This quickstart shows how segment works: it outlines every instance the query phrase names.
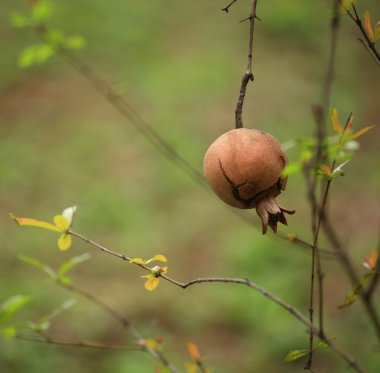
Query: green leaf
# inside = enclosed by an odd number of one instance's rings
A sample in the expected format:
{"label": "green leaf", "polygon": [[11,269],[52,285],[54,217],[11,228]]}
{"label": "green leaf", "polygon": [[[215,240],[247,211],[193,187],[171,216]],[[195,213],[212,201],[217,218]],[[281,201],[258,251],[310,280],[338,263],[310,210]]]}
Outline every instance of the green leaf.
{"label": "green leaf", "polygon": [[[321,340],[319,340],[316,345],[315,349],[326,349],[330,347],[330,344],[328,342]],[[329,337],[331,338],[327,338],[331,341],[337,340],[336,339],[336,337]]]}
{"label": "green leaf", "polygon": [[0,330],[0,332],[3,336],[4,338],[8,339],[12,339],[17,333],[17,329],[14,327],[10,326]]}
{"label": "green leaf", "polygon": [[66,272],[70,270],[77,265],[81,263],[90,259],[91,258],[91,254],[87,253],[81,255],[73,257],[63,263],[62,263],[57,272],[58,277],[59,277],[63,276]]}
{"label": "green leaf", "polygon": [[20,27],[20,28],[28,26],[30,23],[29,18],[20,13],[16,11],[10,14],[10,24],[15,27]]}
{"label": "green leaf", "polygon": [[337,309],[342,309],[347,307],[353,304],[357,299],[360,292],[367,284],[373,273],[369,272],[370,273],[366,273],[355,285],[354,284],[351,290],[347,295],[343,303],[344,304],[339,305]]}
{"label": "green leaf", "polygon": [[282,171],[282,176],[286,176],[300,172],[300,171],[302,168],[302,163],[298,161],[296,162],[292,162],[288,163]]}
{"label": "green leaf", "polygon": [[20,218],[16,217],[11,214],[10,215],[11,219],[12,219],[20,226],[32,226],[50,230],[58,232],[61,232],[56,226],[52,224],[47,222],[29,218]]}
{"label": "green leaf", "polygon": [[329,348],[330,346],[328,343],[322,340],[319,340],[316,345],[316,349],[322,348],[325,349]]}
{"label": "green leaf", "polygon": [[69,49],[80,49],[84,47],[86,43],[84,38],[82,36],[76,35],[66,38],[66,39],[64,43],[65,47]]}
{"label": "green leaf", "polygon": [[49,29],[45,35],[45,39],[48,44],[54,48],[58,47],[60,44],[64,42],[65,38],[63,32],[59,30],[55,29]]}
{"label": "green leaf", "polygon": [[44,272],[54,279],[56,278],[56,274],[54,270],[49,266],[41,262],[34,258],[22,254],[18,254],[18,259]]}
{"label": "green leaf", "polygon": [[50,16],[52,8],[52,5],[50,1],[46,0],[40,0],[33,6],[32,11],[32,16],[34,20],[38,23],[42,23],[47,21]]}
{"label": "green leaf", "polygon": [[68,277],[64,275],[61,275],[58,279],[59,283],[61,283],[63,285],[67,285],[71,284],[71,279]]}
{"label": "green leaf", "polygon": [[41,318],[37,324],[37,325],[41,325],[50,321],[54,318],[55,318],[65,311],[70,308],[77,303],[75,299],[68,299],[59,307],[48,313],[48,314]]}
{"label": "green leaf", "polygon": [[291,362],[299,359],[307,355],[310,352],[307,350],[291,350],[286,356],[284,360],[284,362]]}
{"label": "green leaf", "polygon": [[379,38],[380,40],[380,27],[377,25],[376,24],[374,35],[374,39],[375,43]]}
{"label": "green leaf", "polygon": [[0,307],[0,324],[3,323],[11,318],[17,311],[23,307],[31,300],[31,296],[19,295],[15,295],[10,298],[3,303]]}
{"label": "green leaf", "polygon": [[39,44],[33,45],[28,47],[22,51],[19,57],[18,62],[18,66],[22,68],[26,68],[31,66],[35,64],[41,64],[47,61],[55,52],[51,45],[45,44]]}

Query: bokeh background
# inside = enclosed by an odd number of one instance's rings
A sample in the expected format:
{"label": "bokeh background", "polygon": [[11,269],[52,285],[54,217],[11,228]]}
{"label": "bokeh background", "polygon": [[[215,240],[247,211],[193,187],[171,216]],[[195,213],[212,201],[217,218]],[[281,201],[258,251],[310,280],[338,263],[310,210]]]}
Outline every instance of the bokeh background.
{"label": "bokeh background", "polygon": [[[1,252],[0,259],[0,302],[15,294],[31,294],[34,300],[16,316],[21,320],[35,320],[74,296],[57,287],[41,273],[16,259],[23,252],[55,267],[72,256],[91,251],[92,259],[71,272],[74,284],[94,294],[130,319],[146,337],[163,336],[165,353],[180,369],[187,360],[186,342],[196,343],[213,372],[291,372],[303,370],[303,361],[287,364],[282,361],[289,350],[307,348],[306,327],[276,305],[249,288],[226,284],[201,284],[184,291],[163,281],[153,293],[145,291],[140,269],[98,251],[77,240],[67,253],[57,250],[55,234],[37,229],[19,229],[9,218],[8,213],[48,220],[74,202],[78,205],[75,229],[114,250],[135,257],[149,258],[158,252],[168,257],[169,274],[182,282],[196,277],[221,276],[248,277],[306,313],[308,303],[310,256],[307,250],[277,239],[273,234],[261,235],[257,217],[254,227],[238,217],[206,188],[201,187],[153,148],[87,81],[62,60],[54,56],[47,64],[23,70],[17,67],[18,53],[37,40],[32,30],[11,28],[7,19],[10,11],[27,9],[23,1],[2,0],[0,15],[0,223]],[[87,41],[87,47],[76,54],[115,87],[122,88],[125,99],[138,110],[148,123],[200,172],[203,156],[211,141],[234,126],[234,107],[246,62],[248,23],[238,23],[249,14],[250,1],[241,0],[226,14],[220,10],[228,1],[214,1],[67,0],[55,1],[51,24],[69,34],[81,34]],[[331,1],[259,1],[254,46],[254,83],[249,85],[244,111],[245,124],[272,133],[282,142],[314,135],[311,105],[319,101],[328,47],[328,23],[331,16]],[[379,126],[370,133],[360,139],[361,149],[346,167],[347,175],[333,183],[329,208],[337,229],[346,243],[360,273],[362,260],[377,243],[379,220]],[[0,340],[0,372],[153,372],[156,364],[150,356],[140,352],[96,351]],[[332,102],[344,118],[353,111],[356,128],[379,123],[379,70],[357,39],[357,29],[347,17],[342,17]],[[379,349],[368,318],[360,302],[344,310],[337,310],[351,286],[337,261],[324,261],[326,276],[326,325],[330,335],[375,373],[380,369]],[[79,297],[76,305],[55,320],[48,334],[65,339],[79,339],[118,344],[134,341],[115,321]],[[289,227],[280,227],[281,234],[294,233],[310,241],[309,207],[302,175],[291,176],[286,192],[279,198],[281,204],[298,211],[289,220]],[[325,349],[314,356],[317,372],[346,372],[347,366],[331,352]],[[360,1],[360,11],[371,10],[372,20],[380,19],[379,1]],[[297,160],[297,150],[289,150],[290,160]],[[245,211],[245,216],[255,216],[254,211]]]}

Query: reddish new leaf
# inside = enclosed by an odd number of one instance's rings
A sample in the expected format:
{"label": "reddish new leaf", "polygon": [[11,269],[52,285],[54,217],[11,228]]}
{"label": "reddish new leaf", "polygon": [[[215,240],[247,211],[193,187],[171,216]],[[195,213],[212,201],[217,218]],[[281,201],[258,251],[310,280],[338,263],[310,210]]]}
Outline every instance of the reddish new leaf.
{"label": "reddish new leaf", "polygon": [[369,126],[363,128],[356,132],[352,135],[352,139],[355,139],[361,136],[370,130],[375,126],[373,125]]}
{"label": "reddish new leaf", "polygon": [[338,133],[340,136],[343,132],[343,126],[340,120],[338,112],[336,108],[331,108],[330,113],[330,118],[334,131]]}
{"label": "reddish new leaf", "polygon": [[370,254],[367,258],[366,256],[363,263],[362,263],[364,267],[372,271],[376,269],[376,266],[378,258],[378,252],[376,249],[372,249],[374,250],[371,250]]}
{"label": "reddish new leaf", "polygon": [[364,19],[364,27],[367,33],[368,37],[373,44],[375,40],[374,38],[374,34],[373,29],[371,23],[369,10],[364,13],[363,21]]}
{"label": "reddish new leaf", "polygon": [[188,342],[187,347],[188,352],[191,358],[195,361],[200,361],[201,358],[200,355],[198,348],[194,343],[190,342]]}

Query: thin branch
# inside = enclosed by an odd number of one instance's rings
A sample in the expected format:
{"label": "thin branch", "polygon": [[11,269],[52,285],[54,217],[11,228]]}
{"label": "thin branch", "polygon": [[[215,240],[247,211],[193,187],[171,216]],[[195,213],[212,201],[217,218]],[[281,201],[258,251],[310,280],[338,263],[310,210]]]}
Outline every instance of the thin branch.
{"label": "thin branch", "polygon": [[30,336],[20,334],[13,337],[14,339],[32,342],[42,343],[56,345],[66,346],[68,347],[97,349],[106,350],[127,350],[144,351],[143,346],[135,345],[108,345],[90,342],[78,341],[73,341],[58,339],[53,338],[44,336],[39,338],[38,337]]}
{"label": "thin branch", "polygon": [[365,39],[365,43],[362,39],[358,39],[369,52],[372,57],[377,64],[380,65],[380,54],[378,50],[376,49],[375,44],[373,41],[371,41],[366,31],[363,26],[362,20],[358,13],[357,9],[353,3],[351,3],[352,10],[348,9],[342,1],[340,0],[340,4],[344,7],[344,9],[348,15],[358,27],[361,33],[364,37]]}
{"label": "thin branch", "polygon": [[249,17],[248,18],[250,21],[249,42],[248,45],[248,57],[247,68],[242,78],[240,91],[235,111],[235,128],[242,128],[244,127],[242,119],[242,112],[247,86],[249,82],[254,80],[254,76],[252,72],[252,67],[253,45],[253,39],[255,19],[257,18],[256,13],[257,0],[253,0],[252,5],[252,9]]}
{"label": "thin branch", "polygon": [[57,282],[58,285],[64,288],[73,293],[75,293],[85,298],[94,304],[99,308],[100,308],[110,316],[120,323],[124,328],[129,329],[129,328],[134,329],[133,332],[134,336],[138,339],[142,337],[138,334],[136,335],[137,332],[129,320],[117,312],[112,308],[91,294],[71,284],[65,284],[61,282]]}
{"label": "thin branch", "polygon": [[[348,365],[358,372],[365,373],[365,370],[359,366],[355,359],[353,358],[341,348],[336,343],[325,336],[318,328],[312,327],[308,318],[299,310],[250,280],[249,279],[221,277],[203,278],[194,279],[187,282],[180,282],[162,273],[159,277],[183,289],[186,289],[192,285],[206,283],[230,283],[243,285],[253,289],[280,306],[306,326],[312,330],[313,334],[330,345],[337,354],[348,363]],[[82,240],[88,244],[93,246],[103,252],[123,260],[130,260],[130,258],[124,254],[120,254],[110,250],[90,239],[80,234],[73,231],[68,231],[68,233]],[[136,263],[132,263],[148,271],[150,271],[150,268],[142,264]]]}
{"label": "thin branch", "polygon": [[[323,221],[323,228],[326,235],[332,245],[337,252],[340,258],[342,264],[353,285],[357,284],[359,281],[359,277],[356,272],[348,255],[347,250],[341,242],[332,226],[332,224],[328,216],[325,214]],[[380,340],[380,320],[376,310],[371,300],[366,297],[364,292],[360,290],[359,296],[367,312],[374,327],[374,329],[378,339]]]}
{"label": "thin branch", "polygon": [[[81,289],[70,284],[65,284],[58,282],[59,285],[64,288],[85,298],[107,313],[109,315],[117,321],[126,329],[128,329],[137,340],[145,340],[135,326],[127,319],[112,308],[96,297],[82,289]],[[165,366],[173,373],[179,373],[178,369],[174,366],[162,352],[151,348],[147,344],[142,344],[141,349],[145,351],[159,361]],[[100,248],[101,246],[90,240],[89,240],[91,244],[96,246],[96,247]],[[110,254],[111,253],[108,249],[107,253]],[[80,235],[75,235],[78,237]]]}
{"label": "thin branch", "polygon": [[84,63],[66,49],[61,47],[58,51],[59,56],[72,66],[76,70],[89,81],[90,81],[100,94],[104,96],[120,113],[126,117],[139,133],[143,135],[156,149],[168,159],[174,163],[200,185],[205,187],[205,180],[202,174],[197,170],[188,162],[169,144],[149,125],[131,105],[107,83],[88,65]]}
{"label": "thin branch", "polygon": [[[310,170],[306,170],[306,178],[308,181],[308,194],[312,212],[312,222],[313,242],[310,281],[310,287],[309,314],[311,326],[313,328],[314,320],[314,286],[315,268],[317,271],[318,280],[319,322],[319,328],[324,335],[324,322],[323,324],[324,314],[323,276],[320,252],[318,248],[318,241],[320,229],[330,185],[328,183],[323,198],[322,207],[318,212],[318,202],[316,196],[317,184],[315,176],[308,177]],[[331,90],[336,56],[337,40],[339,25],[339,8],[340,0],[333,0],[333,16],[330,23],[330,45],[328,61],[323,82],[320,105],[315,107],[316,127],[316,137],[317,143],[314,167],[318,165],[326,160],[326,155],[324,149],[326,134],[326,120],[327,114],[330,104]],[[310,330],[309,337],[309,354],[305,369],[311,369],[313,354],[313,334]]]}
{"label": "thin branch", "polygon": [[228,5],[221,9],[221,10],[226,12],[227,13],[229,12],[229,8],[236,2],[239,0],[232,0]]}
{"label": "thin branch", "polygon": [[372,297],[375,291],[378,284],[380,278],[380,274],[379,270],[380,266],[380,233],[379,235],[377,247],[377,255],[378,253],[376,264],[375,262],[374,269],[375,269],[369,284],[367,288],[364,293],[365,297],[371,300]]}

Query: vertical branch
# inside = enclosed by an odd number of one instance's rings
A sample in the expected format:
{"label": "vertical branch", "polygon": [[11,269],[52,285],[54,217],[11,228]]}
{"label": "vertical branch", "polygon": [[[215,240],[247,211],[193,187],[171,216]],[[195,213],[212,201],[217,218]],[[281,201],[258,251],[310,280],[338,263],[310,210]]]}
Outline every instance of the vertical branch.
{"label": "vertical branch", "polygon": [[[313,334],[312,329],[314,326],[314,289],[315,269],[317,272],[318,279],[319,323],[320,333],[324,336],[324,328],[323,275],[320,254],[318,247],[318,239],[321,225],[324,215],[324,211],[330,186],[330,182],[327,184],[323,198],[321,209],[318,209],[318,201],[316,195],[317,184],[315,176],[311,176],[308,189],[312,210],[312,226],[313,240],[310,285],[309,313],[311,328],[309,334],[309,354],[305,369],[311,369],[313,354]],[[329,55],[325,75],[323,82],[320,105],[316,106],[314,111],[316,122],[316,136],[317,144],[314,165],[317,166],[326,160],[325,148],[326,128],[326,118],[330,103],[331,91],[336,55],[337,40],[339,24],[339,10],[340,0],[333,0],[333,16],[330,23],[330,44]]]}
{"label": "vertical branch", "polygon": [[252,9],[250,15],[247,19],[249,19],[250,23],[249,41],[248,48],[248,57],[247,68],[242,78],[241,86],[237,103],[235,111],[235,128],[242,128],[244,127],[242,119],[242,112],[247,86],[249,81],[253,81],[254,77],[252,71],[253,42],[254,27],[255,19],[257,18],[256,13],[257,0],[253,0],[252,5]]}

